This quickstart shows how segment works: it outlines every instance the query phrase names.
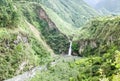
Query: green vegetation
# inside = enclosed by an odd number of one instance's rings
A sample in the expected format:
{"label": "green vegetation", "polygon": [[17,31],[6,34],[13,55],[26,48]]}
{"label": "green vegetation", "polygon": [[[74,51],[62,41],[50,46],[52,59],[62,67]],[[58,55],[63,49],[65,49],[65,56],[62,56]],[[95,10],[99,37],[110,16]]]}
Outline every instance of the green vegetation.
{"label": "green vegetation", "polygon": [[[49,61],[50,59],[50,53],[48,47],[47,49],[44,43],[37,39],[41,39],[40,36],[38,37],[35,36],[34,31],[33,33],[29,26],[25,21],[24,15],[22,15],[22,13],[19,8],[20,5],[13,5],[16,7],[17,11],[16,13],[18,14],[18,13],[20,14],[19,18],[19,22],[14,24],[13,22],[18,22],[18,21],[17,21],[13,19],[9,22],[9,20],[4,20],[0,23],[1,24],[0,31],[0,62],[0,80],[4,80],[10,78],[12,78],[14,76],[24,72],[24,71],[28,71],[30,69],[34,67],[45,63]],[[7,16],[11,18],[13,14],[5,14],[7,15],[3,17],[7,17]],[[9,12],[11,13],[14,11],[10,9],[9,10]],[[5,9],[9,8],[10,7],[5,6],[4,5]],[[6,21],[7,22],[3,24],[5,25],[4,26],[2,25],[3,23],[3,21],[5,22]],[[12,5],[16,3],[11,2],[11,6]],[[3,15],[4,15],[4,13],[0,13]],[[6,1],[7,4],[7,1],[5,0],[3,1]],[[12,28],[15,27],[14,29]],[[2,5],[1,7],[3,7]]]}
{"label": "green vegetation", "polygon": [[77,57],[73,59],[73,57],[62,56],[64,57],[61,56],[58,60],[54,61],[57,63],[52,65],[51,64],[46,68],[49,70],[45,71],[47,70],[44,70],[40,72],[38,72],[38,73],[35,77],[30,80],[33,81],[57,81],[55,80],[60,81],[69,81],[69,78],[72,77],[76,77],[79,72],[78,73],[79,68],[74,64],[74,59],[77,60],[80,58],[78,57]]}
{"label": "green vegetation", "polygon": [[103,81],[101,80],[108,81],[117,81],[115,80],[119,79],[120,75],[119,72],[120,74],[119,68],[120,70],[119,58],[120,60],[120,52],[118,51],[110,51],[112,52],[108,52],[102,55],[104,56],[100,57],[96,57],[80,58],[82,59],[78,58],[75,58],[75,61],[72,56],[72,58],[68,57],[61,57],[57,63],[57,64],[49,66],[48,69],[49,70],[44,70],[40,72],[38,72],[38,73],[35,77],[30,80],[31,81],[57,81],[55,80],[60,81]]}
{"label": "green vegetation", "polygon": [[[41,34],[42,40],[46,41],[49,46],[50,44],[50,46],[56,54],[66,53],[68,46],[68,40],[67,36],[61,33],[56,26],[55,24],[54,26],[54,22],[51,21],[47,15],[45,15],[46,19],[45,19],[41,17],[40,18],[40,14],[39,16],[40,10],[43,10],[39,4],[35,3],[28,3],[30,4],[26,3],[23,3],[25,4],[21,4],[22,8],[23,14],[29,22],[33,24],[40,32]],[[27,8],[25,5],[27,4]],[[44,13],[45,12],[43,12],[40,13]]]}
{"label": "green vegetation", "polygon": [[[13,30],[4,28],[1,28],[0,31],[0,63],[1,61],[0,68],[0,80],[3,80],[7,78],[11,78],[12,77],[30,69],[33,67],[40,65],[38,64],[43,64],[50,59],[47,57],[51,56],[49,54],[41,43],[34,37],[33,37],[32,33],[31,35],[29,35],[26,33],[22,31],[14,32]],[[21,69],[22,68],[24,69]]]}
{"label": "green vegetation", "polygon": [[[34,76],[30,81],[115,81],[119,80],[120,74],[120,46],[120,18],[119,16],[113,16],[99,17],[92,19],[90,19],[94,17],[99,15],[95,10],[90,7],[82,0],[79,1],[77,0],[72,1],[68,0],[54,0],[54,4],[52,0],[32,0],[28,1],[28,0],[23,1],[15,0],[1,0],[0,3],[0,63],[0,81],[10,78],[29,70],[37,66],[41,65],[46,66],[46,68]],[[58,57],[54,54],[67,54],[68,50],[69,43],[68,38],[73,39],[69,37],[73,36],[74,38],[72,48],[73,55],[79,55],[74,57],[72,56],[68,56],[62,55]],[[83,57],[77,57],[81,55]],[[51,56],[55,56],[54,58]]]}
{"label": "green vegetation", "polygon": [[[119,24],[120,20],[119,22],[120,17],[118,16],[108,16],[106,17],[100,17],[92,20],[85,26],[87,27],[85,27],[80,30],[81,31],[80,34],[81,32],[80,36],[81,34],[80,38],[82,39],[83,38],[88,39],[86,38],[94,39],[98,39],[109,40],[107,39],[111,36],[112,37],[116,37],[113,39],[118,40],[119,38],[119,31],[118,33],[119,29],[119,26],[120,22]],[[85,33],[87,34],[84,34]]]}
{"label": "green vegetation", "polygon": [[[81,48],[85,50],[83,52],[82,54],[86,56],[86,55],[90,56],[88,55],[103,55],[103,53],[107,52],[108,49],[113,48],[120,49],[119,46],[120,43],[119,42],[120,37],[119,36],[120,32],[119,34],[120,29],[119,24],[120,20],[119,22],[120,17],[118,16],[113,16],[115,17],[109,16],[111,17],[103,17],[97,18],[89,22],[86,26],[86,27],[80,29],[79,33],[80,31],[80,34],[79,39],[81,40],[77,41],[79,43],[79,47],[83,47]],[[87,44],[87,45],[85,44],[86,42]]]}
{"label": "green vegetation", "polygon": [[16,27],[19,19],[18,17],[20,16],[18,14],[20,13],[17,13],[17,10],[15,6],[14,7],[12,1],[8,0],[1,0],[0,3],[0,27]]}
{"label": "green vegetation", "polygon": [[79,28],[86,24],[88,20],[89,22],[90,18],[97,16],[99,16],[99,13],[96,13],[98,12],[86,4],[83,0],[78,0],[80,1],[76,0],[72,1],[58,0],[56,2],[56,0],[53,2],[52,0],[48,0],[44,1],[40,0],[42,1],[39,3],[43,4],[41,5],[47,13],[48,15],[52,20],[52,22],[53,20],[60,31],[67,35],[77,34],[76,31],[77,29],[75,28]]}
{"label": "green vegetation", "polygon": [[[68,23],[72,23],[70,24],[76,27],[79,27],[84,24],[85,21],[91,17],[97,16],[98,13],[84,2],[83,0],[77,1],[78,0],[70,1],[60,0],[54,1],[54,4],[51,0],[47,0],[41,3],[46,6],[46,7],[51,9],[55,14],[56,12],[61,19],[62,17],[62,20]],[[79,5],[80,4],[82,5]],[[77,15],[78,14],[80,15]]]}
{"label": "green vegetation", "polygon": [[[59,62],[57,62],[57,64],[53,66],[49,66],[47,72],[46,70],[39,73],[30,81],[38,80],[45,81],[51,81],[55,80],[62,81],[103,81],[101,80],[108,81],[114,81],[118,80],[119,81],[120,73],[119,69],[120,69],[119,65],[120,65],[119,61],[120,57],[120,53],[118,50],[120,49],[119,46],[119,17],[117,16],[115,17],[101,17],[93,20],[89,23],[83,28],[81,28],[81,38],[78,42],[74,41],[73,44],[72,49],[73,47],[73,52],[78,53],[81,47],[83,47],[84,51],[83,51],[81,56],[85,56],[78,60],[79,59],[75,60],[69,59],[69,61],[66,61],[61,58],[58,60],[62,60]],[[63,57],[66,58],[67,60],[67,57]],[[47,78],[42,78],[45,77]],[[45,75],[49,75],[47,76]]]}
{"label": "green vegetation", "polygon": [[[29,70],[34,67],[39,65],[44,64],[50,61],[51,57],[50,58],[50,53],[54,54],[53,53],[51,49],[49,48],[51,47],[55,52],[56,54],[65,53],[67,50],[67,43],[68,45],[67,37],[61,33],[60,32],[55,25],[51,26],[49,26],[48,22],[40,17],[39,14],[39,10],[43,10],[42,9],[39,5],[39,4],[34,3],[18,2],[17,1],[15,2],[4,0],[3,3],[8,4],[8,3],[11,4],[7,6],[1,5],[1,9],[5,8],[5,10],[9,10],[10,13],[5,12],[7,11],[3,11],[6,15],[4,16],[4,13],[1,13],[2,17],[6,17],[4,18],[8,17],[8,20],[1,20],[0,36],[0,62],[1,60],[0,69],[0,80],[4,80],[10,78],[11,78],[14,76],[22,73]],[[14,20],[14,18],[13,15],[16,16]],[[53,23],[52,21],[49,23]],[[50,45],[50,47],[49,47],[48,45]],[[48,19],[50,20],[49,17]],[[18,15],[19,13],[19,17]],[[47,41],[47,44],[46,43]]]}

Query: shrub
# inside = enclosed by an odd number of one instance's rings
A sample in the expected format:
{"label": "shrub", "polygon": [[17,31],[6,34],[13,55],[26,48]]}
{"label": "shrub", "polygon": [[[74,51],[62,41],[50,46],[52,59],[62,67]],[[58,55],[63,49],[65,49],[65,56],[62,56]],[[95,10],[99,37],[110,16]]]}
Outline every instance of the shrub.
{"label": "shrub", "polygon": [[14,5],[13,7],[13,2],[10,0],[4,0],[0,1],[1,6],[0,4],[0,27],[16,27],[18,23],[19,19],[19,16],[17,12],[17,8],[16,10]]}

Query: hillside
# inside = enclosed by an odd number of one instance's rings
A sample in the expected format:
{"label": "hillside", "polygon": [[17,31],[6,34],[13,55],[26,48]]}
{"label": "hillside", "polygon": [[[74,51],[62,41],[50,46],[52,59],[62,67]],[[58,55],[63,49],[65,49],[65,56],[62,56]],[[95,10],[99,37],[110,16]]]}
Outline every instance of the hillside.
{"label": "hillside", "polygon": [[92,20],[88,23],[87,23],[85,27],[84,26],[81,30],[80,29],[81,33],[86,32],[86,36],[84,33],[82,37],[82,33],[80,37],[83,38],[98,39],[108,40],[110,37],[110,36],[115,38],[114,39],[118,40],[119,38],[119,31],[118,33],[119,29],[119,26],[120,22],[119,24],[120,20],[119,22],[120,17],[118,16],[107,16],[103,17],[99,17]]}
{"label": "hillside", "polygon": [[[70,73],[69,72],[70,71],[65,69],[65,71],[69,73],[65,76],[67,76],[65,79],[64,77],[63,81],[66,79],[72,81],[119,81],[120,77],[119,72],[120,74],[119,68],[120,70],[120,60],[119,62],[120,56],[120,36],[120,17],[118,16],[107,16],[103,17],[99,17],[92,20],[88,23],[84,27],[79,30],[79,40],[75,41],[73,41],[72,50],[74,56],[75,53],[75,55],[77,54],[83,58],[85,59],[77,60],[74,62],[70,62],[68,63],[69,69],[73,68],[72,69],[71,71],[75,70],[75,72],[72,73],[74,73],[76,72],[77,75],[75,76]],[[56,70],[53,74],[57,72],[56,69],[56,68],[53,67],[49,70],[52,71]],[[43,72],[44,75],[47,72]],[[61,73],[64,72],[63,70]],[[70,77],[68,78],[67,78],[68,76]],[[64,61],[63,63],[65,64]],[[68,67],[66,67],[67,68],[68,70]],[[36,79],[38,79],[37,77]],[[53,79],[55,79],[54,77]]]}
{"label": "hillside", "polygon": [[59,29],[62,32],[67,35],[70,35],[75,33],[77,32],[73,30],[77,30],[77,28],[80,28],[82,26],[91,18],[99,15],[99,13],[96,13],[98,12],[86,4],[83,0],[78,0],[80,1],[76,0],[72,1],[68,0],[67,1],[63,0],[44,0],[46,1],[41,1],[42,6],[49,16]]}
{"label": "hillside", "polygon": [[112,49],[114,50],[118,50],[120,49],[119,47],[120,41],[119,43],[120,35],[119,36],[120,32],[119,34],[120,29],[119,26],[120,22],[119,24],[120,20],[119,22],[120,17],[118,16],[107,16],[105,17],[99,17],[90,21],[90,22],[86,24],[86,26],[82,28],[79,31],[78,29],[79,35],[79,40],[74,41],[73,46],[73,53],[77,53],[78,55],[78,52],[80,56],[85,56],[94,55],[101,56],[105,53],[109,51],[108,50]]}
{"label": "hillside", "polygon": [[[67,37],[61,33],[44,11],[39,5],[32,3],[18,2],[14,2],[6,0],[3,0],[1,1],[2,5],[0,5],[1,12],[0,19],[0,62],[0,80],[2,80],[10,78],[14,76],[22,73],[25,71],[27,71],[36,66],[41,65],[50,61],[51,59],[51,55],[53,56],[54,53],[58,54],[65,53],[66,53],[67,49]],[[44,16],[40,15],[43,14],[44,14]]]}
{"label": "hillside", "polygon": [[[0,13],[1,14],[0,19],[0,53],[0,79],[1,81],[7,78],[10,78],[21,73],[30,69],[33,67],[38,66],[40,64],[44,64],[48,59],[49,61],[50,53],[54,53],[52,51],[46,43],[47,42],[42,41],[41,37],[39,36],[38,38],[36,35],[33,31],[30,26],[31,26],[35,29],[36,28],[27,22],[24,22],[27,20],[21,14],[20,10],[17,9],[17,6],[13,6],[13,2],[5,0],[3,0],[1,1],[2,5],[0,5],[0,9],[2,9],[2,13]],[[5,5],[10,5],[11,7],[8,6],[8,7]],[[39,58],[40,57],[42,58]]]}
{"label": "hillside", "polygon": [[[120,17],[118,16],[106,16],[104,17],[99,17],[92,20],[88,23],[82,28],[78,31],[80,36],[79,35],[79,40],[75,41],[73,41],[72,50],[72,54],[74,55],[78,54],[77,55],[81,56],[81,58],[76,59],[73,57],[71,58],[74,58],[74,61],[70,59],[68,60],[70,61],[66,61],[69,57],[70,56],[64,57],[66,56],[62,57],[65,59],[58,59],[61,61],[56,63],[58,64],[51,66],[53,65],[51,65],[47,67],[49,69],[38,72],[35,77],[32,78],[31,81],[37,80],[48,81],[46,80],[54,81],[52,80],[65,81],[119,81],[120,77],[120,70],[119,72],[120,66],[120,44]],[[58,61],[59,60],[55,60],[54,62]],[[47,75],[49,76],[46,76]],[[44,77],[46,78],[43,78]]]}
{"label": "hillside", "polygon": [[[17,80],[24,81],[119,81],[120,77],[120,31],[120,16],[104,16],[100,17],[100,14],[95,11],[94,9],[89,6],[82,0],[73,0],[75,1],[67,0],[11,0],[1,0],[0,3],[0,81],[19,81]],[[69,50],[73,54],[67,54]],[[102,9],[107,12],[105,8]]]}

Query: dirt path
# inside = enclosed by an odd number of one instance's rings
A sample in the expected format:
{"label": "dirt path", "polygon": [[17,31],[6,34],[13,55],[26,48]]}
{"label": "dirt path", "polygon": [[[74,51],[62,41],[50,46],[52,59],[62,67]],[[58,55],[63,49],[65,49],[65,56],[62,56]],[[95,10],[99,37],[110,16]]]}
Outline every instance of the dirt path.
{"label": "dirt path", "polygon": [[47,69],[46,68],[46,66],[38,66],[40,67],[36,67],[30,71],[24,73],[20,75],[19,75],[7,80],[3,80],[6,81],[29,81],[27,80],[35,76],[36,72],[39,71]]}

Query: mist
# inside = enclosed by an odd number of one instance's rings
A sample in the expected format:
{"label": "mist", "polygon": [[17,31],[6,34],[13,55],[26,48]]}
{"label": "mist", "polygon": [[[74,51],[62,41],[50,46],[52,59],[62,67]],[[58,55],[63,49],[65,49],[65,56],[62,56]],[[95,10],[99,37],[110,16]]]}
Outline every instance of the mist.
{"label": "mist", "polygon": [[87,4],[91,6],[95,9],[104,13],[108,12],[107,13],[109,12],[112,13],[117,14],[115,13],[120,14],[120,7],[119,3],[120,5],[120,0],[108,0],[110,1],[106,0],[84,0]]}

